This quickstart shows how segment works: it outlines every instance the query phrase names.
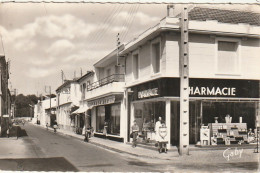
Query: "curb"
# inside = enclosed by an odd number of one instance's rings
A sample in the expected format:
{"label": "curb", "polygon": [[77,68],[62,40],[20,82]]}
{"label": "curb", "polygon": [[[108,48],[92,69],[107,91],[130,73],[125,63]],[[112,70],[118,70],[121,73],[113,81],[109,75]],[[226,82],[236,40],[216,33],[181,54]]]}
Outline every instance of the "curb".
{"label": "curb", "polygon": [[[147,155],[136,154],[122,150],[107,146],[108,145],[104,145],[96,142],[91,141],[91,138],[89,142],[86,143],[88,143],[95,146],[106,149],[119,153],[123,153],[138,157],[148,158],[157,159],[169,160],[170,159],[165,159],[158,157],[147,156]],[[82,139],[76,136],[75,136],[68,134],[60,132],[57,132],[57,134],[65,136],[68,136],[76,139],[82,141]]]}

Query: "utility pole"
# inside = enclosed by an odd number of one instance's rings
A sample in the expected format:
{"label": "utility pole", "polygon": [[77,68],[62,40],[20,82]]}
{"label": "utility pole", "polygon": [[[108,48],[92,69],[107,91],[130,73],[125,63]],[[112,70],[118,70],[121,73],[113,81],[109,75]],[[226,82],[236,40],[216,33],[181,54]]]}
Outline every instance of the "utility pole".
{"label": "utility pole", "polygon": [[118,32],[117,37],[117,44],[116,42],[117,48],[117,66],[119,66],[119,54],[120,40],[120,35]]}
{"label": "utility pole", "polygon": [[179,149],[180,155],[188,155],[189,153],[189,56],[188,35],[188,10],[186,6],[182,9],[180,25],[181,32],[181,36],[180,53],[181,51],[180,58],[180,134]]}
{"label": "utility pole", "polygon": [[64,74],[63,76],[63,70],[61,70],[61,72],[62,84],[64,83],[64,77],[63,79]]}

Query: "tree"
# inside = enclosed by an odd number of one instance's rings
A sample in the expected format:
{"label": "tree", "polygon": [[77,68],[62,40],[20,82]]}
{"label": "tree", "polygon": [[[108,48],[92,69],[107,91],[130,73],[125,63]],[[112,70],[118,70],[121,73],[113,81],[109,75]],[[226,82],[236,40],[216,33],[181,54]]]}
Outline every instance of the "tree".
{"label": "tree", "polygon": [[33,105],[37,104],[37,103],[40,98],[34,95],[29,95],[25,96],[22,94],[18,94],[20,95],[16,96],[15,100],[16,104],[16,115],[14,116],[19,117],[28,117],[33,116],[33,111],[31,106],[29,105]]}

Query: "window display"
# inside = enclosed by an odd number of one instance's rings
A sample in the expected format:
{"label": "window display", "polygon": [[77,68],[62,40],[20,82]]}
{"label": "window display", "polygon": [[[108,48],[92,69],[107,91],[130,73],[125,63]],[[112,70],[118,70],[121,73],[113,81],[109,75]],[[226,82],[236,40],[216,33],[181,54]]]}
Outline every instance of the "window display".
{"label": "window display", "polygon": [[100,133],[106,134],[119,135],[120,135],[120,107],[121,107],[120,103],[116,104],[112,104],[104,106],[98,106],[97,109],[97,127],[96,131]]}
{"label": "window display", "polygon": [[99,106],[95,109],[97,109],[97,121],[96,119],[97,124],[96,131],[102,133],[103,133],[104,126],[105,120],[105,106]]}
{"label": "window display", "polygon": [[138,103],[134,103],[134,121],[135,119],[137,124],[140,128],[140,132],[142,137],[145,142],[149,142],[151,140],[155,140],[155,132],[154,134],[155,123],[158,119],[160,116],[165,122],[165,102],[161,101],[157,101],[159,102],[150,102]]}
{"label": "window display", "polygon": [[[252,130],[255,126],[255,111],[256,111],[254,102],[203,102],[203,124],[209,126],[210,134],[210,145],[223,145],[240,144],[238,145],[252,143],[254,136],[252,134]],[[204,136],[200,134],[201,145],[203,145]],[[201,131],[203,130],[205,126],[201,126]]]}

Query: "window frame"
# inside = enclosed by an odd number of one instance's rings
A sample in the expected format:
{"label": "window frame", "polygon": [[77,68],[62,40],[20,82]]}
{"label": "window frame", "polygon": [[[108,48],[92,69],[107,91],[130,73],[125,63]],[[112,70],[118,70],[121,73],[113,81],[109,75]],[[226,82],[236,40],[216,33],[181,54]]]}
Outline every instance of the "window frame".
{"label": "window frame", "polygon": [[[155,39],[151,41],[150,46],[150,56],[151,54],[150,58],[151,64],[150,63],[151,73],[152,75],[156,74],[160,74],[162,70],[162,54],[161,41],[161,37],[159,37],[155,38]],[[159,71],[157,72],[155,72],[154,67],[154,60],[153,49],[153,45],[157,44],[158,42],[159,44],[159,48],[160,64]]]}
{"label": "window frame", "polygon": [[[239,75],[237,76],[241,75],[241,39],[237,38],[220,37],[217,37],[215,40],[215,64],[214,62],[215,66],[215,74],[218,75]],[[237,70],[233,72],[224,72],[219,70],[218,67],[218,46],[219,41],[226,42],[232,42],[237,43],[237,66],[236,68]]]}
{"label": "window frame", "polygon": [[[132,53],[132,77],[134,80],[135,81],[139,80],[140,78],[140,55],[139,50],[140,49],[136,50],[133,52]],[[134,72],[136,68],[137,67],[133,67],[135,66],[134,62],[134,58],[137,54],[138,56],[138,68],[137,69],[138,73],[138,77],[136,79]]]}

